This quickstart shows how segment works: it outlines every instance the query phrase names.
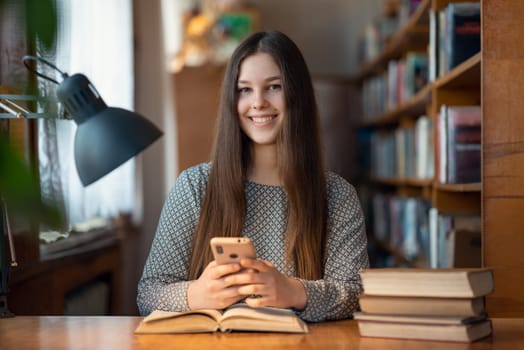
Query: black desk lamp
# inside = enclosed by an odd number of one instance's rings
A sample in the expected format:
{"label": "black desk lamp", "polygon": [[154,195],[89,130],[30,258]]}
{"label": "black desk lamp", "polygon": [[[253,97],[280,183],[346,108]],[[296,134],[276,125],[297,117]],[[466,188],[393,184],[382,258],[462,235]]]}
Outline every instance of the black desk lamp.
{"label": "black desk lamp", "polygon": [[[162,132],[155,127],[150,121],[138,114],[124,109],[107,106],[90,81],[83,74],[76,74],[69,76],[44,59],[34,56],[24,56],[23,63],[28,69],[39,76],[58,84],[57,97],[72,117],[78,126],[75,136],[74,154],[77,171],[81,181],[84,186],[91,184],[140,152],[161,136]],[[59,72],[64,80],[60,83],[32,69],[28,64],[29,60],[41,61]]]}
{"label": "black desk lamp", "polygon": [[[139,114],[120,108],[108,107],[87,77],[81,74],[68,75],[49,62],[37,56],[23,56],[23,62],[27,69],[37,75],[58,85],[57,94],[58,101],[62,103],[77,125],[74,144],[74,154],[77,171],[83,185],[88,186],[139,153],[159,138],[163,134],[154,124]],[[11,267],[16,266],[16,261],[14,249],[10,235],[8,235],[11,255],[11,265],[7,266],[3,239],[4,229],[8,227],[6,205],[0,201],[0,260],[0,317],[12,316],[7,306],[8,276]],[[61,83],[35,70],[27,64],[30,60],[39,61],[54,69],[60,73],[63,79]],[[40,117],[41,115],[28,112],[24,109],[11,102],[0,105],[9,112],[11,117]],[[19,108],[15,112],[11,107],[13,105]]]}

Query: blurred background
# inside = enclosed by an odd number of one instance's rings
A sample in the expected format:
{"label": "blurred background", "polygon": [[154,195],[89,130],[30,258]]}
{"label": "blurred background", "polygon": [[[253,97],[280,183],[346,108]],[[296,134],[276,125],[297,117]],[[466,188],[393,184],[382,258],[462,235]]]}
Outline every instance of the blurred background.
{"label": "blurred background", "polygon": [[[23,159],[37,178],[43,199],[52,203],[64,212],[66,217],[61,229],[36,223],[22,211],[10,214],[10,224],[17,250],[18,267],[11,269],[7,297],[10,309],[16,314],[137,314],[135,301],[137,284],[154,235],[164,200],[180,171],[209,158],[221,79],[229,54],[243,37],[256,30],[273,29],[282,31],[292,38],[302,50],[313,77],[321,118],[326,157],[330,168],[352,182],[356,175],[352,118],[360,107],[354,76],[362,59],[369,56],[371,48],[361,46],[366,26],[379,16],[387,15],[400,1],[372,0],[263,0],[67,0],[23,1],[1,0],[0,5],[0,94],[14,95],[37,92],[41,96],[52,98],[56,87],[50,82],[29,73],[20,60],[23,55],[32,54],[44,57],[69,74],[82,73],[89,77],[107,104],[133,110],[145,116],[163,131],[164,136],[140,155],[92,185],[83,188],[78,180],[72,156],[74,124],[60,106],[52,102],[27,103],[29,107],[48,117],[37,119],[0,119],[0,134]],[[48,76],[59,77],[53,69],[40,64],[34,68]]]}

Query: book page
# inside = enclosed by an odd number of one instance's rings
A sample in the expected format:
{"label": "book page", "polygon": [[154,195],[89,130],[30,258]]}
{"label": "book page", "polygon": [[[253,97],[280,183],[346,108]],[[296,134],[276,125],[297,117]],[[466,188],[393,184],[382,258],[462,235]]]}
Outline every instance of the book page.
{"label": "book page", "polygon": [[237,304],[229,308],[224,314],[220,323],[220,328],[222,331],[237,330],[244,331],[277,332],[308,333],[308,325],[303,321],[290,310],[284,309],[266,307],[258,308],[252,308],[244,304]]}
{"label": "book page", "polygon": [[218,311],[214,310],[203,310],[180,312],[172,312],[156,310],[143,319],[135,330],[135,333],[140,334],[145,334],[149,333],[153,334],[172,333],[189,333],[214,332],[218,330],[218,320],[222,314]]}
{"label": "book page", "polygon": [[212,318],[218,322],[223,314],[220,311],[212,309],[204,309],[200,310],[196,310],[181,312],[175,312],[159,310],[155,310],[150,314],[144,318],[143,322],[147,323],[149,322],[156,321],[164,319],[175,318],[191,314],[199,314],[208,316]]}
{"label": "book page", "polygon": [[278,320],[278,322],[294,322],[295,315],[294,312],[288,309],[284,309],[267,307],[253,308],[245,304],[235,304],[226,310],[222,316],[222,320],[230,319],[235,317],[259,319],[270,320]]}

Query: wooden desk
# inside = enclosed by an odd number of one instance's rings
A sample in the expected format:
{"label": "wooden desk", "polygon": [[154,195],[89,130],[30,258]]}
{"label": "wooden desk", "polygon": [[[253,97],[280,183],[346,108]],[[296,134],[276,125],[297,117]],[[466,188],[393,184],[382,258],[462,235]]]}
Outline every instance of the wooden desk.
{"label": "wooden desk", "polygon": [[135,335],[133,331],[141,319],[139,317],[103,316],[19,316],[14,318],[0,319],[0,350],[45,349],[180,349],[262,349],[266,350],[281,349],[367,349],[371,350],[390,349],[444,349],[448,350],[477,349],[506,349],[511,350],[524,348],[524,319],[493,319],[494,336],[471,344],[463,343],[397,340],[392,339],[364,338],[359,336],[356,321],[350,320],[315,324],[311,324],[310,334],[244,333],[215,334]]}

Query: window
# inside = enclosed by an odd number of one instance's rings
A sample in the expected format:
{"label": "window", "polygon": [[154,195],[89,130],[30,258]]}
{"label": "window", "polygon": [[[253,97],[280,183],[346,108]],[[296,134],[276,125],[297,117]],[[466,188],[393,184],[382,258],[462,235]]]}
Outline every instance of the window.
{"label": "window", "polygon": [[[108,105],[133,110],[134,86],[132,4],[132,0],[89,0],[57,0],[59,18],[58,35],[56,52],[52,55],[57,67],[71,75],[75,73],[83,73],[89,78]],[[77,174],[73,156],[75,125],[73,121],[62,119],[40,119],[39,124],[39,164],[43,197],[63,203],[70,227],[100,217],[108,218],[123,212],[132,213],[135,206],[135,165],[132,159],[111,173],[88,187],[84,188],[81,184]],[[48,83],[40,79],[39,83],[41,87]],[[57,75],[57,81],[62,79]]]}

